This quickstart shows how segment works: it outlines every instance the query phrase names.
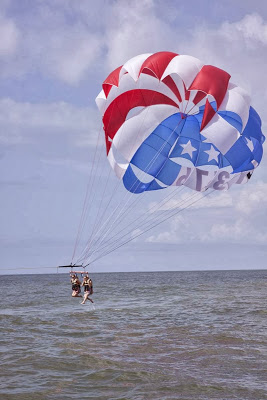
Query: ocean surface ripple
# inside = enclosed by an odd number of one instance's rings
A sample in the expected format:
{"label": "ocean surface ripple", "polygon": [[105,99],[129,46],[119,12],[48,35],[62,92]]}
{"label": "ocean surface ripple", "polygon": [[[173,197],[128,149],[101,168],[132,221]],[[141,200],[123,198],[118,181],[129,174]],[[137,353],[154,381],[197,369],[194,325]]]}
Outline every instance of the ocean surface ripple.
{"label": "ocean surface ripple", "polygon": [[267,271],[170,272],[92,274],[94,285],[94,304],[80,305],[81,299],[72,298],[68,274],[40,275],[2,276],[0,281],[1,293],[1,330],[0,349],[1,355],[0,400],[67,400],[71,399],[120,400],[235,400],[263,400],[267,398],[266,372],[267,368],[267,351],[266,347],[267,323],[266,295]]}

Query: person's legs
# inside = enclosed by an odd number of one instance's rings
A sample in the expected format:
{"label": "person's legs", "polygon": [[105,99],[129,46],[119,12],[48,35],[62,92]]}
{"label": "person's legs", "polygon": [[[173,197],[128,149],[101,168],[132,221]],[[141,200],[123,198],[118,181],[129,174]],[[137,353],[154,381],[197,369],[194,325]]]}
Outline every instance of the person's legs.
{"label": "person's legs", "polygon": [[85,304],[85,303],[88,298],[89,294],[90,293],[86,292],[85,291],[83,300],[81,304]]}

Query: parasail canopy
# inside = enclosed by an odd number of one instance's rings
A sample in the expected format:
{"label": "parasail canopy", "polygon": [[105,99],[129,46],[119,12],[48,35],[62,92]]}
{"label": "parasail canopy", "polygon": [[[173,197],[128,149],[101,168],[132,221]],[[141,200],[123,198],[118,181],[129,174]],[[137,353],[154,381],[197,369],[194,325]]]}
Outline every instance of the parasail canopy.
{"label": "parasail canopy", "polygon": [[96,102],[102,115],[105,134],[107,156],[110,164],[118,178],[122,179],[125,188],[133,193],[163,189],[169,186],[186,186],[196,191],[204,191],[210,188],[217,190],[227,190],[234,184],[246,183],[262,159],[264,137],[262,133],[260,117],[250,104],[250,97],[243,89],[233,83],[229,74],[223,70],[211,65],[204,65],[198,58],[169,52],[160,52],[153,54],[142,54],[131,59],[111,73],[102,84],[103,89],[97,97]]}
{"label": "parasail canopy", "polygon": [[[72,262],[89,264],[100,259],[192,206],[214,191],[228,190],[233,184],[246,183],[251,177],[254,170],[261,162],[265,137],[262,132],[260,117],[252,107],[249,95],[241,88],[232,82],[230,74],[223,70],[211,65],[204,65],[198,58],[169,52],[159,52],[154,54],[143,54],[135,57],[113,71],[105,80],[96,101],[102,116],[104,135],[99,131],[84,203],[72,258]],[[74,257],[87,221],[91,223],[91,234],[78,258]],[[108,161],[113,169],[106,163],[100,163],[101,154],[105,155],[100,144],[104,137]],[[112,170],[120,180],[112,179]],[[157,200],[154,204],[148,204],[152,198]],[[103,172],[104,166],[108,166],[108,173]],[[98,168],[102,171],[97,175]]]}

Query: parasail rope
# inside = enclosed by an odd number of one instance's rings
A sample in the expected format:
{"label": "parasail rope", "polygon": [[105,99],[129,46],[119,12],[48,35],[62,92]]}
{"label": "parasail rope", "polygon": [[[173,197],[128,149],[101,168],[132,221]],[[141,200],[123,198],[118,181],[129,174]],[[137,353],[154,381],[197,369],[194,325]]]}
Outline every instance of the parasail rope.
{"label": "parasail rope", "polygon": [[[125,236],[132,232],[133,231],[132,226],[134,227],[137,222],[141,220],[141,225],[137,226],[139,229],[148,222],[147,220],[152,216],[151,220],[153,219],[154,213],[158,211],[163,206],[166,204],[174,197],[186,187],[182,186],[177,191],[178,187],[175,188],[175,191],[169,194],[162,199],[161,202],[155,204],[149,211],[150,212],[145,211],[137,218],[136,218],[129,223],[114,235],[109,238],[107,242],[105,242],[103,247],[100,246],[100,247],[93,251],[91,255],[98,252],[98,251],[102,251],[104,247],[108,246],[106,245],[111,245],[116,238],[123,232],[126,230],[128,231],[123,235]],[[181,204],[186,200],[181,200]],[[125,212],[124,212],[121,216],[122,218],[125,213]],[[116,239],[118,240],[122,239],[120,238]]]}
{"label": "parasail rope", "polygon": [[[125,204],[124,202],[124,205],[119,214],[112,223],[109,227],[107,231],[105,232],[104,237],[99,236],[96,241],[95,240],[92,247],[97,247],[96,249],[92,251],[92,253],[96,252],[99,248],[104,239],[111,230],[115,222],[119,221],[121,219],[120,216],[121,214],[125,214],[125,212],[123,212],[123,208],[126,208],[127,205],[130,200],[129,198]],[[152,166],[167,143],[168,141],[183,119],[182,117],[181,119],[169,136],[166,142],[161,147],[157,152],[153,158],[149,163],[146,168],[144,172],[143,170],[143,176],[147,170]],[[123,200],[121,200],[109,219],[107,219],[103,225],[101,227],[96,233],[96,236],[106,224],[112,217],[114,213],[115,216],[115,212],[118,208],[120,204],[124,199],[127,194],[126,193],[123,199]],[[190,114],[190,113],[196,105],[194,104],[187,113]],[[138,179],[136,179],[136,180],[131,187],[130,190],[133,188],[136,183]],[[129,205],[131,206],[135,203],[137,203],[137,202],[136,198],[133,203]],[[90,252],[89,248],[86,257],[88,257]],[[141,196],[138,196],[138,200],[141,199]],[[186,107],[188,106],[188,102],[187,101]],[[139,133],[140,135],[140,130]],[[100,240],[100,245],[99,243]]]}
{"label": "parasail rope", "polygon": [[76,238],[73,252],[72,257],[72,261],[70,262],[73,262],[79,241],[81,236],[83,224],[84,217],[86,213],[86,206],[88,198],[89,190],[92,177],[92,173],[94,168],[96,155],[97,153],[101,130],[102,132],[102,125],[100,125],[100,127],[98,131],[97,142],[94,153],[93,160],[90,171],[87,186],[86,192],[85,196],[81,215],[80,219]]}
{"label": "parasail rope", "polygon": [[[91,193],[93,193],[90,203],[90,208],[88,204],[87,205],[87,209],[85,213],[86,214],[86,218],[84,220],[83,225],[83,229],[85,225],[88,217],[88,209],[90,209],[95,198],[97,191],[98,190],[93,190],[93,186],[95,182],[95,175],[93,178],[92,188]],[[102,203],[102,201],[104,197],[104,193],[105,193],[111,172],[111,169],[109,169],[109,171],[106,177],[105,181],[104,190],[102,193],[101,200],[99,204],[98,213]],[[77,259],[76,263],[80,262],[82,258],[81,256],[84,252],[86,248],[86,245],[85,248],[82,252],[78,259]],[[100,150],[97,165],[97,170],[100,164],[101,150],[101,149]],[[91,236],[92,237],[95,224],[96,224],[96,216],[95,220],[90,237],[88,241],[89,243],[90,241]],[[114,105],[114,104],[113,104],[112,109],[113,111]],[[98,215],[98,214],[99,213],[95,214]]]}
{"label": "parasail rope", "polygon": [[[113,212],[112,211],[111,215],[98,230],[97,233],[95,233],[95,229],[93,229],[91,236],[80,257],[77,261],[78,262],[87,258],[88,256],[88,250],[90,253],[90,249],[92,241],[93,234],[95,234],[99,233],[99,232],[103,227],[106,223],[108,221],[113,217],[113,215],[123,201],[126,195],[127,197],[128,193],[127,191],[123,198],[119,201],[117,206]],[[110,199],[108,203],[105,208],[105,209],[100,218],[99,222],[100,222],[103,218],[110,203],[113,197],[115,192],[117,193],[117,188],[120,184],[120,180],[119,180],[113,192],[110,197]],[[148,113],[148,109],[146,109],[144,115],[138,134],[135,140],[136,141],[141,132],[142,126]],[[156,95],[156,89],[155,92],[151,99],[151,104],[152,104],[154,96]],[[101,206],[102,204],[102,200],[103,196],[102,195],[101,202]],[[133,147],[135,143],[135,141],[132,146],[133,149]],[[98,228],[100,224],[100,223],[98,223]],[[93,227],[96,228],[96,224]],[[99,215],[99,212],[96,214]],[[134,186],[135,182],[134,184],[131,186]],[[160,83],[159,81],[158,86]],[[134,94],[133,92],[132,97]],[[139,80],[138,83],[139,85]],[[100,206],[99,209],[100,211]]]}
{"label": "parasail rope", "polygon": [[100,259],[128,243],[147,232],[155,227],[168,220],[173,216],[178,214],[186,209],[190,208],[191,206],[204,198],[215,191],[215,189],[214,189],[210,192],[209,192],[200,198],[199,198],[183,208],[178,210],[179,211],[175,210],[175,212],[170,215],[169,215],[161,221],[157,222],[157,223],[150,226],[145,230],[135,235],[129,239],[119,245],[115,247],[114,247],[98,257],[94,259],[89,263],[85,265],[85,267]]}
{"label": "parasail rope", "polygon": [[[146,168],[143,172],[143,177],[146,172],[156,161],[161,152],[167,144],[173,134],[183,119],[181,117],[181,119],[172,131],[167,139],[165,143],[163,143],[159,150],[157,152],[152,159],[151,159]],[[120,219],[122,214],[127,206],[132,197],[130,197],[124,204],[122,208],[117,216],[109,226],[107,230],[103,236],[102,237],[98,246],[99,247],[105,238],[109,233],[113,227],[116,222]],[[132,204],[137,203],[140,197],[142,196],[138,196],[134,201]],[[138,180],[137,178],[134,183],[132,185],[130,189],[131,190],[134,186]],[[119,208],[121,202],[120,202],[117,207],[115,211]],[[115,213],[116,212],[114,212],[109,219],[111,219]],[[96,243],[99,242],[99,238],[98,238]],[[124,197],[124,199],[127,194],[127,192]],[[107,219],[106,223],[109,221]],[[99,233],[99,232],[100,231],[96,232]]]}
{"label": "parasail rope", "polygon": [[[91,234],[87,243],[86,248],[90,248],[96,230],[99,226],[103,217],[105,214],[107,209],[111,202],[115,192],[116,193],[117,193],[117,189],[120,183],[119,179],[117,183],[118,184],[116,184],[108,202],[105,207],[104,210],[100,216],[100,213],[103,201],[110,178],[111,170],[109,167],[109,171],[108,176],[106,180],[99,204],[98,209],[93,227]],[[123,118],[121,111],[117,105],[118,110]],[[123,124],[122,131],[122,133],[125,128]],[[113,111],[115,102],[112,107],[112,111]],[[134,93],[131,94],[132,98],[133,98]],[[109,122],[110,123],[111,122],[111,118]]]}
{"label": "parasail rope", "polygon": [[[175,204],[175,207],[173,207],[169,210],[168,211],[162,210],[161,214],[157,215],[156,221],[160,221],[162,215],[166,216],[166,212],[171,212],[175,208],[179,207],[185,204],[190,200],[194,199],[195,198],[200,194],[198,192],[189,196],[185,199],[183,200],[179,199],[178,203]],[[152,219],[155,223],[154,215],[153,215],[155,211],[154,210],[153,214],[149,214],[149,215],[141,224],[141,225],[135,227],[135,229],[131,229],[125,234],[118,238],[117,242],[118,242],[122,239],[126,239],[124,238],[131,233],[133,233],[136,228],[140,229],[151,223]],[[101,250],[106,247],[111,246],[114,244],[106,242]],[[160,209],[164,204],[159,205],[159,206],[156,211]],[[170,200],[168,200],[164,203],[166,203]],[[200,195],[200,199],[202,198]],[[177,193],[173,194],[176,195],[176,194]],[[98,252],[97,250],[96,253]]]}
{"label": "parasail rope", "polygon": [[[84,248],[84,249],[81,254],[77,261],[78,262],[82,262],[80,261],[86,259],[87,256],[85,255],[90,247],[93,236],[95,232],[95,230],[98,226],[109,205],[112,200],[114,193],[117,193],[117,189],[120,184],[120,180],[119,179],[114,189],[106,206],[104,210],[104,211],[100,217],[99,221],[97,221],[100,212],[104,197],[104,195],[106,191],[109,180],[111,170],[109,167],[109,172],[107,178],[106,176],[106,180],[99,205],[92,231],[88,241]],[[113,102],[112,110],[110,111],[113,111],[115,102],[114,104]],[[111,121],[111,118],[107,127],[107,129]],[[122,131],[125,129],[123,125],[122,130]],[[135,93],[132,93],[132,98],[134,94]],[[121,114],[119,107],[118,109]]]}

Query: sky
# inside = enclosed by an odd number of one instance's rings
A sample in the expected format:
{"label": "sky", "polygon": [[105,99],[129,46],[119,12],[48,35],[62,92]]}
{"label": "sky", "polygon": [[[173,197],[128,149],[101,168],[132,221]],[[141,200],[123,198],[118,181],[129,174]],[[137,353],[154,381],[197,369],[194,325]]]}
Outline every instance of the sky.
{"label": "sky", "polygon": [[[101,90],[102,82],[111,71],[135,55],[165,50],[194,56],[207,63],[229,71],[234,82],[250,92],[253,106],[261,116],[263,132],[267,133],[267,93],[266,76],[267,54],[267,5],[265,0],[194,1],[166,0],[113,1],[67,0],[0,0],[0,223],[0,273],[54,273],[57,266],[71,262],[76,237],[101,122],[101,117],[95,104],[95,98]],[[126,245],[95,262],[90,268],[93,272],[148,270],[266,269],[267,245],[267,161],[265,144],[263,161],[247,185],[237,185],[228,191],[205,198],[191,209],[178,214]],[[96,176],[95,184],[100,187],[104,185],[103,175],[110,174],[103,148],[100,163],[100,174]],[[146,199],[129,217],[134,219],[142,211],[149,210],[158,197]],[[79,252],[90,237],[89,229],[85,228]],[[96,213],[99,199],[96,194],[92,202],[92,216]],[[110,183],[117,187],[116,178],[110,177]]]}

